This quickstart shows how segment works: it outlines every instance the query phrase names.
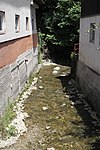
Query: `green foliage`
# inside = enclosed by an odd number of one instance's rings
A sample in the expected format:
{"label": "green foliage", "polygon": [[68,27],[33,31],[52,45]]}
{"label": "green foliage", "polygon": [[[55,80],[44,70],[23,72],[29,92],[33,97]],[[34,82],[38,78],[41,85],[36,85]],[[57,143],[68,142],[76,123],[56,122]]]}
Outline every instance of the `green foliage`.
{"label": "green foliage", "polygon": [[12,104],[9,104],[2,119],[3,124],[5,128],[9,125],[7,124],[10,124],[12,120],[16,115],[16,114],[13,110],[13,108],[15,104],[14,103],[10,103]]}
{"label": "green foliage", "polygon": [[46,0],[45,4],[42,10],[42,30],[43,34],[40,36],[42,36],[42,40],[44,43],[42,42],[42,46],[47,44],[49,43],[53,45],[59,45],[65,47],[69,47],[75,43],[76,42],[78,42],[79,27],[80,11],[80,1],[76,0]]}
{"label": "green foliage", "polygon": [[73,59],[74,55],[74,52],[71,52],[70,58]]}
{"label": "green foliage", "polygon": [[46,40],[44,40],[46,36],[46,35],[40,32],[39,33],[39,45],[40,43],[39,47],[42,51],[43,49],[46,45]]}
{"label": "green foliage", "polygon": [[42,64],[42,59],[41,48],[39,48],[43,46],[39,46],[38,55],[38,64]]}
{"label": "green foliage", "polygon": [[17,133],[17,128],[16,130],[15,126],[11,125],[8,130],[8,131],[7,135],[9,139],[11,136],[15,136]]}
{"label": "green foliage", "polygon": [[8,131],[5,129],[9,127],[8,126],[11,122],[16,116],[16,114],[13,110],[13,108],[15,104],[15,102],[13,103],[9,103],[7,108],[6,109],[4,114],[3,117],[0,118],[0,131],[2,139],[4,139],[7,135],[9,137],[12,133],[14,136],[15,131],[14,133],[15,129],[12,129],[10,132],[10,127]]}

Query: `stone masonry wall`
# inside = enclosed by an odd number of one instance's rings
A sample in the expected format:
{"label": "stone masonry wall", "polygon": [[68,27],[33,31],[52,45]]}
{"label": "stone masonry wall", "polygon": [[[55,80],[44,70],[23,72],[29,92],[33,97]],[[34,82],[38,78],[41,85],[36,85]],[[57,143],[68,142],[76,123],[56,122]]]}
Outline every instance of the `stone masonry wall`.
{"label": "stone masonry wall", "polygon": [[91,102],[93,106],[99,115],[100,115],[100,75],[91,69],[79,60],[78,62],[77,71],[77,79],[79,86],[79,88],[80,86],[83,92],[87,96],[87,100]]}
{"label": "stone masonry wall", "polygon": [[38,50],[36,47],[34,50],[32,49],[29,50],[20,55],[12,64],[7,65],[4,67],[0,69],[0,114],[1,116],[9,102],[13,100],[17,97],[18,93],[21,92],[21,91],[27,80],[31,72],[35,70],[37,68],[38,62]]}

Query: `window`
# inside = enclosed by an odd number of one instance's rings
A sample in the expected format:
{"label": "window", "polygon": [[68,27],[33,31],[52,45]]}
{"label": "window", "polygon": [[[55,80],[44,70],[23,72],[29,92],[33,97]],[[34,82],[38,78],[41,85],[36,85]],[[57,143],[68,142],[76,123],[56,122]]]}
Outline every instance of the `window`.
{"label": "window", "polygon": [[15,15],[15,28],[16,32],[19,32],[19,29],[20,25],[19,27],[20,16],[19,15]]}
{"label": "window", "polygon": [[96,27],[95,23],[91,23],[90,26],[90,42],[94,43],[95,41],[95,31]]}
{"label": "window", "polygon": [[29,19],[30,18],[26,17],[26,29],[28,32],[29,28]]}
{"label": "window", "polygon": [[0,33],[4,33],[5,31],[5,12],[0,11]]}
{"label": "window", "polygon": [[32,17],[32,30],[34,30],[34,19]]}

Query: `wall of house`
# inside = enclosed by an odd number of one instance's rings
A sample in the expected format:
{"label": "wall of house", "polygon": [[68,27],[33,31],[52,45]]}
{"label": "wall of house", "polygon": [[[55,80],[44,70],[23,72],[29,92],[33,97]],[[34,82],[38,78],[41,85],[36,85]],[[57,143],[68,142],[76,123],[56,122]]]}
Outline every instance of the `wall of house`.
{"label": "wall of house", "polygon": [[[6,12],[5,13],[5,32],[3,33],[0,32],[0,114],[1,116],[9,102],[10,101],[14,100],[21,91],[27,80],[31,72],[37,69],[38,63],[38,37],[36,29],[36,20],[35,7],[32,5],[30,5],[30,0],[1,0],[0,3],[0,11]],[[17,14],[20,16],[19,25],[20,25],[19,32],[16,32],[15,27],[15,14]],[[29,30],[26,30],[26,17],[30,18],[29,19]]]}
{"label": "wall of house", "polygon": [[[91,17],[85,18],[81,18],[80,23],[80,47],[79,60],[83,62],[85,63],[83,64],[85,64],[98,73],[100,73],[100,58],[99,60],[100,56],[100,15],[98,16]],[[90,39],[90,23],[96,23],[95,37],[95,41],[94,43],[90,42],[89,37]]]}
{"label": "wall of house", "polygon": [[[29,0],[8,0],[10,1],[6,0],[1,0],[0,3],[0,11],[6,12],[5,13],[5,24],[4,22],[5,26],[5,30],[4,34],[1,34],[0,37],[0,43],[3,42],[10,40],[17,39],[15,38],[20,38],[32,34],[32,29],[34,34],[35,32],[36,34],[36,18],[35,9],[32,5],[32,11],[33,15],[32,13],[31,15],[30,2]],[[19,15],[20,16],[19,23],[19,32],[16,32],[15,27],[15,14]],[[26,17],[29,17],[29,30],[26,30]],[[33,31],[32,26],[32,19],[33,19],[34,23],[33,23],[35,28],[34,29]]]}
{"label": "wall of house", "polygon": [[[95,109],[98,113],[100,115],[100,80],[100,15],[96,15],[98,16],[93,16],[85,18],[81,18],[80,23],[80,42],[79,59],[77,69],[77,78],[79,85],[81,88],[83,92],[86,96],[88,101],[93,105]],[[90,23],[96,23],[95,36],[95,40],[94,42],[90,42]]]}
{"label": "wall of house", "polygon": [[37,44],[38,40],[38,36],[37,34],[33,34],[33,35],[26,36],[22,38],[11,40],[7,42],[7,41],[0,44],[0,68],[1,68],[9,64],[14,62],[17,58],[17,57],[21,55],[23,53],[28,51],[26,50],[29,50],[33,48],[35,49],[36,48],[38,43]]}
{"label": "wall of house", "polygon": [[9,102],[13,100],[17,97],[18,93],[21,92],[21,91],[25,84],[31,72],[35,71],[37,69],[38,63],[38,50],[37,48],[33,49],[35,50],[31,49],[25,52],[18,56],[18,58],[12,63],[11,63],[0,69],[0,114],[1,116]]}
{"label": "wall of house", "polygon": [[100,117],[100,74],[99,74],[93,70],[91,69],[85,64],[79,60],[78,62],[77,71],[77,82],[79,86],[79,87],[82,91],[84,93],[85,99],[94,109],[98,114]]}

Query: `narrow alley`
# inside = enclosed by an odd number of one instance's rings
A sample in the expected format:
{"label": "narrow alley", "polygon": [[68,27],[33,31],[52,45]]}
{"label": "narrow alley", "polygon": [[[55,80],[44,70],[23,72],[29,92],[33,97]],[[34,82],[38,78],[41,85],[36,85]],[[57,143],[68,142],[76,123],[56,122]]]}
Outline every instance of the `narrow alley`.
{"label": "narrow alley", "polygon": [[25,120],[25,123],[27,128],[27,132],[22,135],[15,144],[10,147],[3,149],[6,150],[100,150],[100,125],[97,117],[95,113],[90,110],[87,103],[83,99],[84,95],[78,92],[74,81],[71,79],[70,74],[70,67],[58,65],[46,65],[41,68],[39,73],[37,75],[38,80],[36,88],[32,93],[26,100],[24,103],[25,109],[24,107],[24,111],[28,113],[29,117]]}

